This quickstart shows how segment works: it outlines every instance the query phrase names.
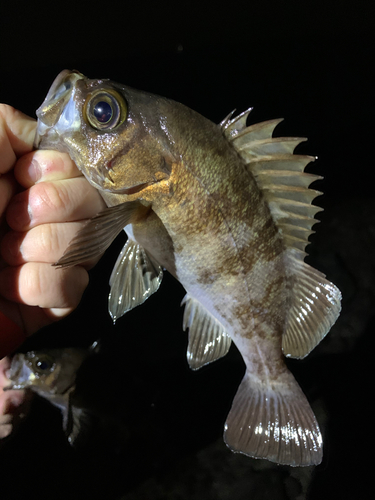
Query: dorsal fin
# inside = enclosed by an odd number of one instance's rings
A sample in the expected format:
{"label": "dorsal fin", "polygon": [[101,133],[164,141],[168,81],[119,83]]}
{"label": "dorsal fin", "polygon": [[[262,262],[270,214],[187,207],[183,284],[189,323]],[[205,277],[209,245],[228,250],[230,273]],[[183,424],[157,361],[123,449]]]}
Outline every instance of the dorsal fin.
{"label": "dorsal fin", "polygon": [[317,221],[314,217],[316,213],[322,209],[311,204],[312,200],[321,193],[315,190],[309,189],[309,184],[322,177],[302,172],[309,162],[316,160],[311,156],[293,154],[295,147],[307,139],[301,138],[287,137],[273,138],[272,135],[275,128],[283,119],[276,119],[266,121],[246,127],[246,120],[251,108],[228,122],[228,118],[222,122],[222,129],[225,135],[243,159],[247,167],[255,178],[269,206],[271,213],[286,246],[297,250],[302,261],[305,255],[304,251],[311,233],[311,228]]}
{"label": "dorsal fin", "polygon": [[336,320],[341,309],[341,293],[337,287],[325,279],[325,275],[304,263],[305,251],[309,236],[313,233],[312,226],[316,223],[315,214],[323,209],[311,204],[313,200],[322,193],[308,188],[310,184],[322,177],[304,173],[304,167],[316,158],[310,156],[293,154],[295,147],[306,139],[296,138],[272,138],[273,130],[282,119],[271,120],[246,127],[246,120],[249,110],[231,120],[222,122],[222,129],[225,135],[245,162],[247,168],[254,177],[268,204],[271,214],[285,245],[285,263],[291,295],[290,307],[288,312],[286,326],[282,341],[283,352],[286,356],[301,358],[307,355],[324,337]]}
{"label": "dorsal fin", "polygon": [[220,125],[228,138],[236,136],[243,130],[246,128],[246,124],[247,118],[249,114],[253,108],[249,108],[249,109],[243,112],[234,118],[230,120],[235,111],[235,110],[230,113],[220,124]]}

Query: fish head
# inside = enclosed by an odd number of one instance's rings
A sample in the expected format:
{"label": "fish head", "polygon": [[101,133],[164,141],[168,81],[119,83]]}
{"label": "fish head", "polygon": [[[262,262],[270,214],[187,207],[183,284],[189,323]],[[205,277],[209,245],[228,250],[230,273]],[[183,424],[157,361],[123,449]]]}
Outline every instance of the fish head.
{"label": "fish head", "polygon": [[101,191],[131,195],[167,178],[170,172],[165,160],[165,145],[171,145],[167,135],[163,129],[162,114],[159,109],[164,99],[103,79],[90,79],[76,71],[63,70],[55,79],[44,101],[37,111],[38,123],[34,147],[41,149],[53,149],[68,153],[91,184]]}
{"label": "fish head", "polygon": [[54,349],[42,351],[29,351],[26,353],[18,353],[13,356],[10,367],[7,372],[7,377],[11,383],[3,389],[5,390],[22,389],[30,389],[44,397],[48,395],[62,394],[75,384],[77,372],[81,365],[88,355],[88,351],[73,348],[71,349]]}

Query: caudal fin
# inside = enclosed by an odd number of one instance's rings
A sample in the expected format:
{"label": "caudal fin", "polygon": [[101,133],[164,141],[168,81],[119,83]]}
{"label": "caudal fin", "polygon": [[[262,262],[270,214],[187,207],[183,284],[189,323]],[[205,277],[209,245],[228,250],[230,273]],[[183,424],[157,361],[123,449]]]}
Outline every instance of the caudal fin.
{"label": "caudal fin", "polygon": [[317,421],[305,396],[292,375],[289,372],[287,383],[275,383],[271,385],[262,385],[247,371],[236,395],[225,425],[224,439],[227,445],[235,452],[239,452],[255,458],[263,458],[281,464],[296,466],[318,465],[322,459],[322,438]]}

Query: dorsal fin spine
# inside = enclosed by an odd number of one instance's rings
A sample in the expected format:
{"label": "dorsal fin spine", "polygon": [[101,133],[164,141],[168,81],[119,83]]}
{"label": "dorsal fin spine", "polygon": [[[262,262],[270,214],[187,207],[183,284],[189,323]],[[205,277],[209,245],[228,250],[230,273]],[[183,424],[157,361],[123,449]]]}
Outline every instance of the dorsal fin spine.
{"label": "dorsal fin spine", "polygon": [[284,240],[286,247],[297,249],[305,255],[304,249],[307,244],[312,226],[316,223],[315,214],[322,209],[311,204],[322,192],[308,188],[312,182],[321,179],[320,176],[304,173],[304,169],[308,163],[315,160],[313,156],[293,154],[295,147],[307,139],[295,137],[285,137],[273,138],[272,135],[275,128],[283,119],[277,119],[269,120],[246,127],[246,122],[250,109],[228,121],[228,116],[222,128],[224,134],[244,160],[247,168],[254,177],[268,204],[273,218]]}
{"label": "dorsal fin spine", "polygon": [[273,130],[281,120],[271,120],[246,127],[244,122],[245,114],[242,114],[238,124],[235,117],[222,131],[244,161],[245,167],[254,178],[267,203],[274,221],[283,241],[285,249],[285,269],[291,292],[291,300],[282,345],[285,356],[301,358],[307,355],[324,337],[336,320],[340,311],[341,292],[334,285],[326,280],[324,274],[307,265],[304,261],[309,236],[313,233],[312,227],[317,221],[314,215],[323,209],[312,204],[313,200],[322,193],[309,188],[310,184],[322,177],[304,172],[306,165],[317,158],[312,156],[293,154],[295,147],[306,139],[289,137],[272,138]]}

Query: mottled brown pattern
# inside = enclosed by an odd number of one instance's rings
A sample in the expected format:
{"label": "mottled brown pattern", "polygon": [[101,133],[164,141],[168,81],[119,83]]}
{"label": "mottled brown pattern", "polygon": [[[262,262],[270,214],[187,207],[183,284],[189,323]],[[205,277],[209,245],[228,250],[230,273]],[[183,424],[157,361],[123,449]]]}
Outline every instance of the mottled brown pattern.
{"label": "mottled brown pattern", "polygon": [[[205,303],[210,311],[222,320],[233,338],[244,336],[279,345],[285,322],[286,280],[283,265],[283,246],[267,205],[255,181],[237,152],[225,138],[220,127],[180,104],[105,81],[82,79],[76,86],[74,98],[82,121],[79,131],[67,131],[59,137],[60,147],[68,150],[84,174],[103,190],[103,196],[111,205],[137,199],[151,206],[153,216],[137,222],[135,230],[146,249],[165,267],[178,277],[186,289]],[[128,110],[127,119],[114,132],[93,130],[84,116],[84,100],[97,88],[106,89],[114,88],[124,96]],[[122,189],[135,189],[132,195],[121,194]],[[265,327],[257,326],[257,318],[262,318]],[[46,147],[52,146],[45,141]]]}
{"label": "mottled brown pattern", "polygon": [[[226,434],[235,449],[254,456],[264,456],[276,461],[280,452],[283,463],[297,464],[297,460],[286,441],[280,444],[277,437],[264,436],[265,442],[254,449],[252,443],[258,443],[264,427],[288,429],[289,410],[294,412],[302,400],[304,410],[296,418],[302,421],[297,426],[306,427],[309,437],[309,449],[314,448],[319,430],[307,402],[284,363],[281,346],[292,292],[290,285],[292,274],[286,267],[286,248],[263,195],[254,177],[220,127],[181,104],[107,81],[89,80],[82,76],[72,92],[76,114],[80,116],[80,126],[73,131],[68,128],[60,131],[58,137],[47,134],[42,145],[68,151],[88,180],[98,188],[110,206],[137,200],[147,207],[143,217],[132,224],[133,236],[156,260],[179,280],[190,295],[218,320],[239,348],[248,369],[235,399]],[[127,119],[113,130],[93,130],[85,116],[85,101],[93,90],[113,88],[122,95],[128,110]],[[300,458],[302,464],[317,463],[321,457],[321,443],[315,458]],[[279,397],[284,407],[278,414]],[[285,449],[294,456],[284,458]],[[262,422],[262,418],[272,418],[273,422]]]}

